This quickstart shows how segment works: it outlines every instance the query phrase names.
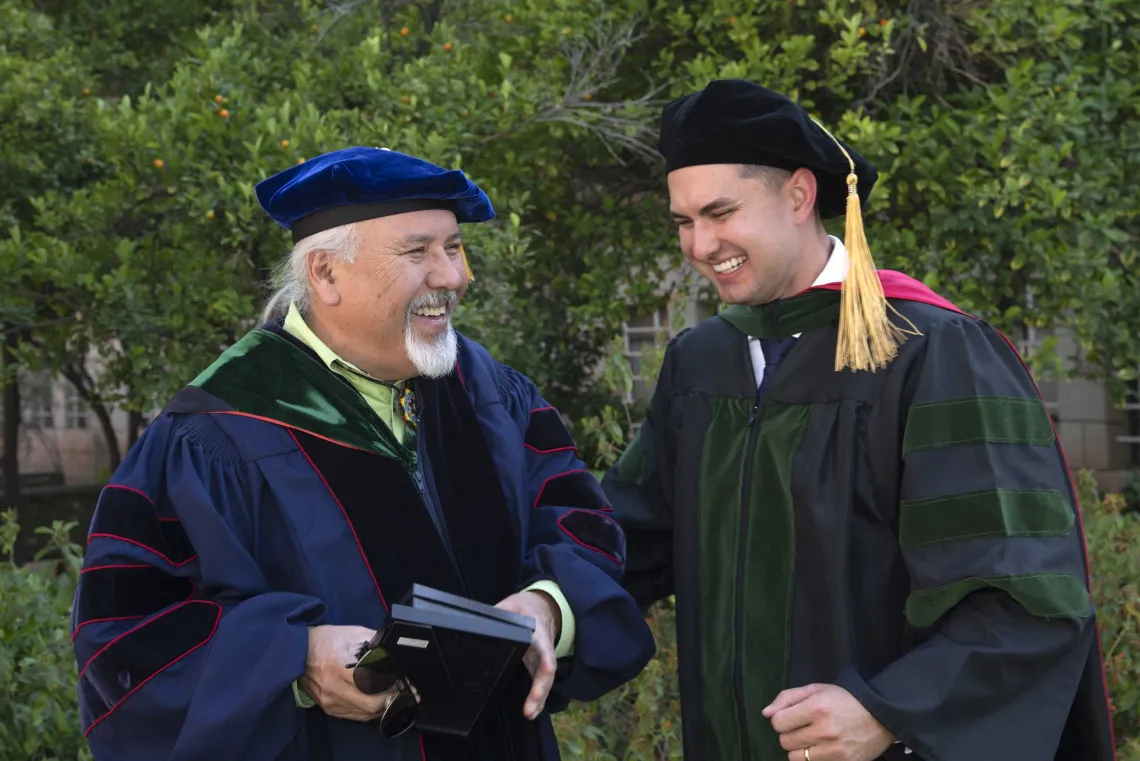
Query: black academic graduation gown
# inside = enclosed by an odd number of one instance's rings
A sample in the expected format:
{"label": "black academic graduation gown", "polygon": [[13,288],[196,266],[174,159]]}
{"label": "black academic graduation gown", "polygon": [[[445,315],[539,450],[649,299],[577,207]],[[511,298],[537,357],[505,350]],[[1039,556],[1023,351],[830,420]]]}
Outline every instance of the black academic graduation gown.
{"label": "black academic graduation gown", "polygon": [[[646,422],[631,447],[605,477],[604,487],[627,532],[630,553],[624,582],[643,606],[675,593],[685,758],[722,761],[781,761],[787,757],[762,710],[785,687],[832,682],[850,691],[899,741],[884,757],[928,761],[1003,759],[1102,761],[1113,757],[1110,723],[1094,613],[1090,602],[1083,530],[1072,484],[1051,420],[1025,367],[1007,340],[985,322],[971,318],[904,275],[882,272],[890,303],[917,328],[888,367],[875,373],[834,370],[839,295],[835,287],[815,289],[759,309],[734,307],[678,336],[668,347]],[[758,393],[747,337],[778,338],[800,334]]]}

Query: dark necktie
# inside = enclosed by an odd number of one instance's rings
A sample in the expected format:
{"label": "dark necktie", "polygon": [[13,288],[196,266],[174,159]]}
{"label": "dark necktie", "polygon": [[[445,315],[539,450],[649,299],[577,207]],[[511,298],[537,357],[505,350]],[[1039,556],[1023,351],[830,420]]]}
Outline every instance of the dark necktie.
{"label": "dark necktie", "polygon": [[766,389],[775,373],[782,359],[795,341],[795,337],[785,338],[763,338],[759,339],[765,359],[765,365],[758,393],[763,393]]}

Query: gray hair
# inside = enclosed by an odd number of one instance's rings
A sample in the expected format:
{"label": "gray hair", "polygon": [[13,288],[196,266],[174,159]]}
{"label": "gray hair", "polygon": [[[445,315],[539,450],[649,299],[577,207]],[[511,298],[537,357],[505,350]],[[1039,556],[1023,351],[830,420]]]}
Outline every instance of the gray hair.
{"label": "gray hair", "polygon": [[263,323],[284,315],[291,303],[295,303],[302,315],[307,315],[310,307],[310,288],[308,270],[308,262],[310,255],[318,251],[325,251],[342,261],[351,263],[355,260],[360,242],[359,223],[351,223],[323,231],[307,237],[296,243],[290,254],[275,268],[272,279],[275,291],[264,307],[261,319]]}

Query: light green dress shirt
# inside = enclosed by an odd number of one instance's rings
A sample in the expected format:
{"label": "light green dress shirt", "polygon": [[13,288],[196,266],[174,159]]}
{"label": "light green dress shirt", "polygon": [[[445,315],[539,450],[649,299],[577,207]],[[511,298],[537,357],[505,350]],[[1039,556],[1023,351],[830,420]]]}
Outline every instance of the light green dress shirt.
{"label": "light green dress shirt", "polygon": [[[291,304],[284,323],[285,330],[311,348],[331,371],[343,377],[359,392],[366,402],[402,445],[410,446],[411,433],[396,406],[397,401],[395,390],[381,381],[374,378],[351,363],[341,358],[312,331],[300,313],[295,304]],[[398,381],[393,384],[402,390],[405,381]]]}

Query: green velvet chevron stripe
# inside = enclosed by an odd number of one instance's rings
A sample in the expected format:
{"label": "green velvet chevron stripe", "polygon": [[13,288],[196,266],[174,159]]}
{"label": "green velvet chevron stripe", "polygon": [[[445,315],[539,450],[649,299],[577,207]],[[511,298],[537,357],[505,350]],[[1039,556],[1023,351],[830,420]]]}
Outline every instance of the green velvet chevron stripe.
{"label": "green velvet chevron stripe", "polygon": [[930,545],[976,538],[999,536],[1009,537],[1064,536],[1072,530],[1076,515],[1067,498],[1057,490],[1031,490],[993,489],[944,496],[930,499],[900,502],[899,537],[903,550]]}
{"label": "green velvet chevron stripe", "polygon": [[1031,614],[1043,618],[1083,618],[1090,614],[1091,604],[1087,588],[1081,579],[1069,573],[1036,573],[1030,574],[967,578],[944,586],[916,591],[908,597],[905,613],[910,624],[918,629],[932,625],[969,594],[975,591],[988,588],[1003,590]]}
{"label": "green velvet chevron stripe", "polygon": [[1048,445],[1054,443],[1054,432],[1048,413],[1040,399],[987,396],[973,396],[913,404],[910,410],[903,439],[902,451],[904,455],[917,451],[936,449],[962,444],[985,443]]}

